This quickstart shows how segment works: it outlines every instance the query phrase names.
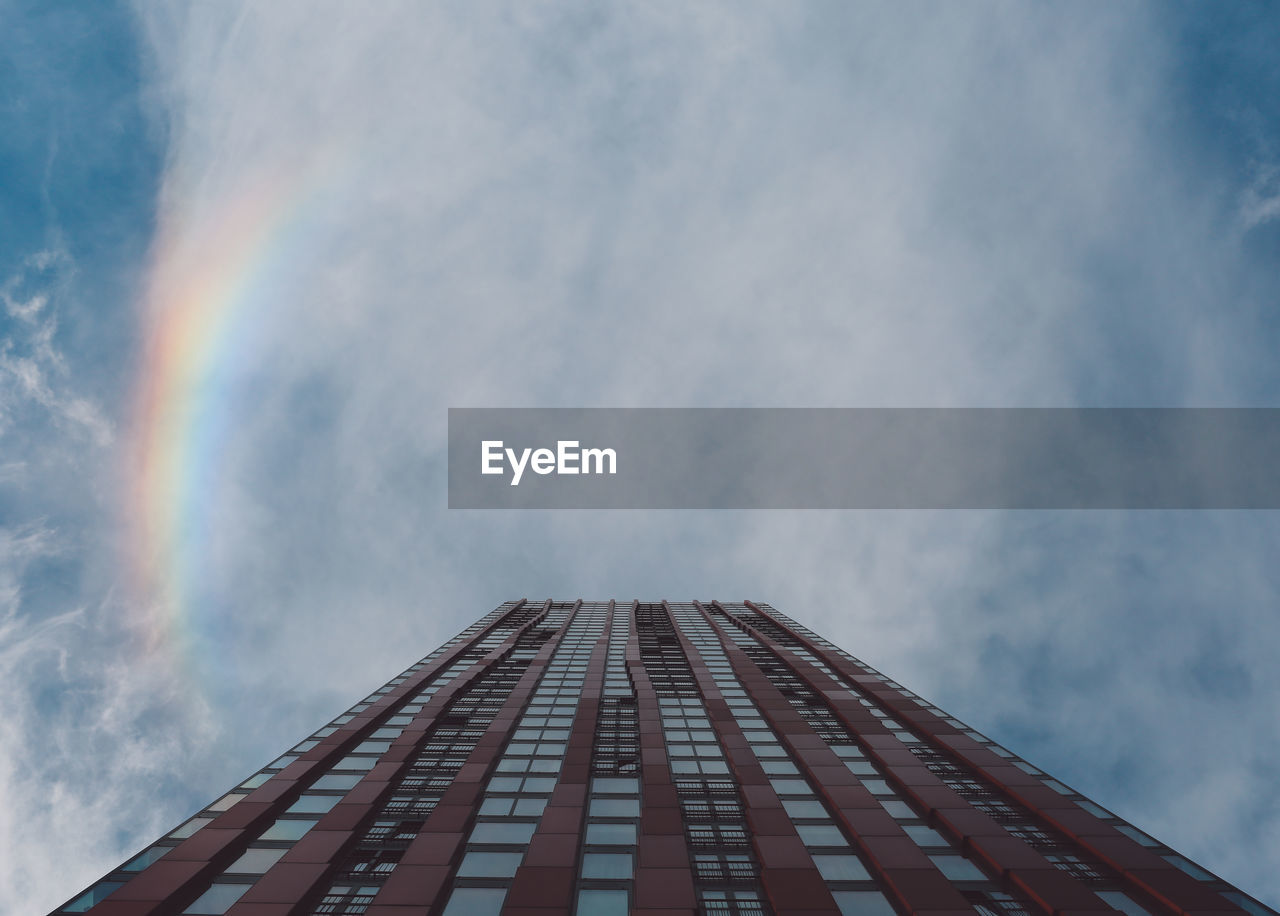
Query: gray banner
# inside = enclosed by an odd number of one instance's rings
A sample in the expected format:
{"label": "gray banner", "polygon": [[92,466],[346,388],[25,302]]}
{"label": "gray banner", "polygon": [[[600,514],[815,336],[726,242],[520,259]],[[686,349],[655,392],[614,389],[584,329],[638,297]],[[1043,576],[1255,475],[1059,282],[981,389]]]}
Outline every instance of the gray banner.
{"label": "gray banner", "polygon": [[1151,509],[1280,508],[1280,408],[1075,409],[1071,408],[962,409],[606,408],[450,408],[449,413],[448,497],[450,508],[531,509],[1063,509],[1136,508]]}

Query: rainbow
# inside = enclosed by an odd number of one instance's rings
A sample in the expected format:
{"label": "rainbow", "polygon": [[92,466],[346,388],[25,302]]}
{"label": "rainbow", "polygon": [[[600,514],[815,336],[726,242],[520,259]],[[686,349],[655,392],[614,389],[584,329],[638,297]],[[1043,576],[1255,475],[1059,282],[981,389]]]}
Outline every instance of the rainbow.
{"label": "rainbow", "polygon": [[209,558],[218,521],[219,494],[225,493],[225,457],[235,434],[238,408],[243,405],[246,370],[252,367],[272,324],[281,322],[286,291],[315,250],[311,241],[334,174],[332,163],[265,175],[216,206],[188,212],[178,205],[163,219],[154,249],[150,280],[141,309],[146,341],[136,380],[124,507],[135,603],[142,611],[147,649],[169,646],[183,656],[199,650],[195,643],[224,624],[213,600]]}

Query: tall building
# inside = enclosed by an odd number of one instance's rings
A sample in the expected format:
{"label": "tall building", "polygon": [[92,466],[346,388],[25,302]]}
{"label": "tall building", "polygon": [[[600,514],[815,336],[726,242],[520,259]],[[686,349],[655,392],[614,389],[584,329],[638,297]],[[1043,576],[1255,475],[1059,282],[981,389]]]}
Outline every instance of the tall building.
{"label": "tall building", "polygon": [[54,912],[128,916],[159,914],[450,916],[581,914],[963,914],[1269,914],[1262,905],[782,614],[764,604],[521,602],[504,604]]}

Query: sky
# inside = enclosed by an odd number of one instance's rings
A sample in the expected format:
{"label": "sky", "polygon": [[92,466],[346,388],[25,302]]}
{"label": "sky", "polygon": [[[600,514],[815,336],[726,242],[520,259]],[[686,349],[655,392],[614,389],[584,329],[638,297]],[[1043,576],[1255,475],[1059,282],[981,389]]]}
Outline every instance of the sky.
{"label": "sky", "polygon": [[1280,406],[1280,9],[1263,3],[1062,4],[404,3],[0,0],[0,811],[0,912],[48,911],[501,601],[519,597],[759,599],[770,603],[1248,892],[1280,905],[1280,716],[1280,517],[1266,511],[470,512],[445,508],[446,408],[453,406]]}

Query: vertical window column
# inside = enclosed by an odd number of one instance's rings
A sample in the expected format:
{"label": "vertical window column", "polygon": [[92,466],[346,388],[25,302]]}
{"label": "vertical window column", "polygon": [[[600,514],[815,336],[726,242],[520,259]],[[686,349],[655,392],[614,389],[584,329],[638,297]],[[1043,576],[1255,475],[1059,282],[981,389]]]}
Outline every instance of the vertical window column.
{"label": "vertical window column", "polygon": [[415,720],[369,774],[369,797],[343,815],[333,827],[347,829],[356,839],[347,852],[330,858],[337,863],[305,912],[320,914],[361,914],[375,907],[374,900],[390,886],[412,882],[415,876],[433,875],[413,859],[413,851],[425,845],[457,815],[457,804],[447,804],[452,793],[468,793],[467,766],[474,766],[508,730],[513,695],[521,698],[520,686],[540,674],[540,661],[553,650],[568,614],[562,607],[533,606],[526,619],[509,619],[504,640],[493,648],[478,646],[485,654],[478,674],[432,697]]}
{"label": "vertical window column", "polygon": [[[448,916],[495,916],[506,907],[518,907],[527,895],[539,893],[543,881],[564,909],[570,899],[577,848],[576,840],[567,855],[562,843],[534,840],[545,813],[576,804],[580,810],[582,793],[572,785],[560,787],[562,777],[576,773],[585,782],[590,748],[571,752],[570,738],[579,705],[590,678],[590,660],[606,629],[607,605],[578,603],[571,620],[539,673],[532,668],[511,700],[511,725],[503,735],[493,735],[492,763],[477,770],[468,809],[440,826],[457,832],[449,840],[455,851],[436,902]],[[443,850],[435,858],[443,863]]]}
{"label": "vertical window column", "polygon": [[640,758],[640,768],[646,805],[642,818],[638,808],[632,816],[621,806],[600,805],[592,820],[603,825],[614,825],[620,832],[627,821],[639,821],[639,860],[636,876],[636,908],[692,910],[699,906],[694,887],[691,858],[685,836],[685,827],[664,738],[660,694],[671,689],[670,679],[658,672],[651,678],[648,658],[653,651],[651,621],[653,606],[633,603],[630,609],[632,628],[626,644],[626,667],[635,688]]}
{"label": "vertical window column", "polygon": [[[765,914],[771,912],[760,879],[760,864],[747,837],[749,830],[747,801],[731,770],[722,743],[709,716],[692,662],[667,603],[637,606],[636,620],[641,658],[658,699],[663,737],[690,850],[694,884],[699,908],[706,914]],[[695,833],[695,825],[709,827],[709,832]]]}

